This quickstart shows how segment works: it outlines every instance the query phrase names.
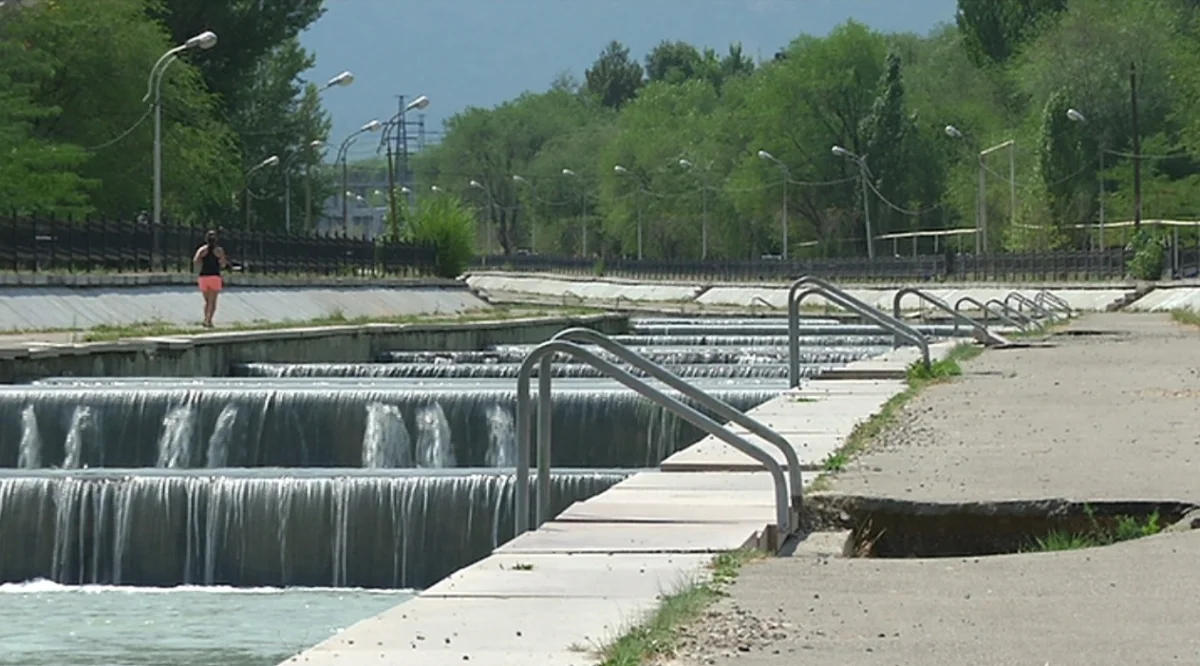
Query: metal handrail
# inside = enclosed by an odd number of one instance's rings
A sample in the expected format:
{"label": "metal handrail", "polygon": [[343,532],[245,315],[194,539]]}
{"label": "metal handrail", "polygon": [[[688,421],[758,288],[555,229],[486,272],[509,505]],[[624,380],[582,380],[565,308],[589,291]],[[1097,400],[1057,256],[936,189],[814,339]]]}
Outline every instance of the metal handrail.
{"label": "metal handrail", "polygon": [[974,329],[987,339],[995,343],[1003,344],[1005,341],[995,335],[987,326],[964,314],[952,308],[943,300],[915,287],[906,287],[897,291],[893,299],[893,315],[896,319],[900,319],[902,315],[902,301],[904,296],[909,295],[915,296],[919,299],[932,305],[936,308],[951,315],[957,323],[962,323]]}
{"label": "metal handrail", "polygon": [[752,311],[757,303],[760,303],[768,309],[772,310],[775,309],[775,306],[763,297],[756,294],[751,300],[749,306]]}
{"label": "metal handrail", "polygon": [[[930,354],[928,342],[922,334],[907,324],[852,296],[825,280],[811,276],[804,276],[793,282],[788,291],[789,385],[793,388],[798,387],[800,382],[799,341],[799,326],[800,302],[810,294],[818,294],[852,311],[901,337],[909,340],[921,350],[923,362],[926,367],[930,366]],[[813,285],[798,295],[799,290],[808,285]]]}
{"label": "metal handrail", "polygon": [[577,327],[564,330],[553,336],[551,340],[568,340],[596,345],[699,403],[720,417],[742,426],[778,448],[784,456],[788,470],[791,508],[795,517],[801,510],[803,482],[801,472],[801,464],[794,448],[786,439],[764,424],[725,402],[695,387],[682,378],[602,333],[588,328]]}
{"label": "metal handrail", "polygon": [[1068,317],[1074,316],[1074,311],[1069,302],[1057,295],[1047,290],[1043,289],[1038,292],[1034,297],[1034,301],[1040,304],[1046,301],[1048,301],[1060,310]]}
{"label": "metal handrail", "polygon": [[516,424],[517,432],[517,460],[514,501],[516,534],[520,535],[529,530],[529,483],[531,424],[531,409],[529,392],[532,370],[535,365],[539,366],[537,485],[537,522],[539,526],[549,518],[551,482],[550,474],[552,361],[555,354],[563,354],[584,362],[620,383],[644,396],[709,434],[722,440],[763,464],[774,482],[777,527],[783,536],[790,533],[791,516],[789,512],[787,480],[780,465],[770,454],[693,408],[653,387],[592,352],[574,343],[562,340],[550,340],[535,347],[526,357],[520,366],[517,378]]}
{"label": "metal handrail", "polygon": [[1042,329],[1040,322],[1020,311],[1012,308],[1008,303],[993,298],[988,300],[986,304],[994,304],[1011,317],[1015,318],[1023,322],[1020,326],[1022,330],[1028,332],[1028,325],[1036,325]]}
{"label": "metal handrail", "polygon": [[1019,329],[1025,330],[1024,325],[1009,317],[1001,311],[994,310],[987,304],[981,302],[970,296],[965,296],[956,301],[954,307],[955,311],[961,311],[962,303],[968,303],[973,305],[979,309],[984,313],[985,324],[988,320],[989,315],[997,318],[997,320],[1005,322],[1009,325]]}
{"label": "metal handrail", "polygon": [[1031,300],[1019,292],[1014,291],[1005,296],[1004,301],[1007,304],[1010,299],[1016,300],[1018,304],[1018,311],[1023,311],[1024,307],[1029,307],[1034,313],[1034,317],[1041,316],[1053,321],[1058,321],[1058,316]]}

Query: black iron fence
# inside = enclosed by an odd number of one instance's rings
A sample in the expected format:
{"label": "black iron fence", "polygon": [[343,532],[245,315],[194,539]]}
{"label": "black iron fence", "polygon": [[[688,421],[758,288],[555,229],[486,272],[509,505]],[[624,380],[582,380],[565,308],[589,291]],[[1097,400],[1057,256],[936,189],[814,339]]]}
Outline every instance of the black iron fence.
{"label": "black iron fence", "polygon": [[[0,271],[29,272],[192,272],[192,256],[203,240],[206,229],[198,226],[89,219],[76,221],[0,215]],[[434,272],[437,249],[427,244],[375,241],[331,235],[301,234],[219,229],[220,243],[234,265],[244,272],[265,275],[341,275],[361,277],[423,275]]]}
{"label": "black iron fence", "polygon": [[1125,278],[1129,253],[1118,248],[1105,251],[1067,251],[1020,253],[1000,253],[978,256],[969,254],[912,256],[908,257],[789,259],[770,258],[734,261],[684,261],[605,259],[601,260],[535,255],[518,255],[477,257],[473,265],[475,269],[504,270],[654,279],[697,279],[731,281],[781,281],[805,275],[814,275],[837,281],[861,282],[972,281],[1084,281],[1118,280]]}

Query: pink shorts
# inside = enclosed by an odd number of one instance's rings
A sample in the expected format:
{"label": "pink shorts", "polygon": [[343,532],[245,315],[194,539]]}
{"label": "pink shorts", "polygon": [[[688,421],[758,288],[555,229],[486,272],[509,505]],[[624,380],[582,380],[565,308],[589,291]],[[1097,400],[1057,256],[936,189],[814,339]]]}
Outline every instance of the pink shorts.
{"label": "pink shorts", "polygon": [[221,276],[200,276],[198,279],[198,283],[199,287],[202,292],[220,292],[223,287],[223,281]]}

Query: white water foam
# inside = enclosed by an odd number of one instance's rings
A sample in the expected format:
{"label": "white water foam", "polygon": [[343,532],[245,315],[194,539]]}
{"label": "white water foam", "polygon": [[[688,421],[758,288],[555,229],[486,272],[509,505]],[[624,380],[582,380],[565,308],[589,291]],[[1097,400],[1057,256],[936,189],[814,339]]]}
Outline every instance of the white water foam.
{"label": "white water foam", "polygon": [[489,445],[485,455],[485,464],[490,467],[513,467],[516,463],[516,443],[515,420],[512,414],[506,409],[499,405],[493,405],[488,408],[486,415],[488,427]]}
{"label": "white water foam", "polygon": [[217,418],[213,431],[208,441],[207,456],[207,467],[212,468],[222,468],[227,466],[228,456],[239,413],[237,405],[230,404],[223,407]]}
{"label": "white water foam", "polygon": [[162,429],[158,442],[158,453],[157,468],[186,468],[190,466],[192,443],[197,416],[197,409],[193,406],[184,406],[171,409],[164,417],[162,423]]}
{"label": "white water foam", "polygon": [[400,407],[383,403],[372,403],[367,406],[367,420],[362,443],[362,467],[367,468],[404,468],[413,466],[413,446]]}
{"label": "white water foam", "polygon": [[451,437],[451,432],[448,420],[440,404],[434,403],[420,409],[418,413],[417,466],[424,468],[451,468],[456,466]]}
{"label": "white water foam", "polygon": [[94,435],[96,430],[96,418],[90,406],[76,406],[72,414],[72,418],[64,444],[64,460],[62,465],[63,469],[77,469],[82,466],[85,446],[89,435]]}
{"label": "white water foam", "polygon": [[283,594],[300,592],[305,593],[335,594],[344,593],[383,595],[413,595],[415,590],[407,589],[387,589],[332,587],[246,587],[187,585],[168,587],[151,587],[112,585],[66,585],[45,579],[36,579],[24,582],[0,584],[0,594],[35,594],[58,593],[95,594],[110,593],[143,594],[197,593],[216,594]]}
{"label": "white water foam", "polygon": [[38,420],[33,405],[28,405],[23,409],[21,414],[22,434],[19,443],[19,451],[18,468],[33,469],[41,467],[42,442],[40,436]]}

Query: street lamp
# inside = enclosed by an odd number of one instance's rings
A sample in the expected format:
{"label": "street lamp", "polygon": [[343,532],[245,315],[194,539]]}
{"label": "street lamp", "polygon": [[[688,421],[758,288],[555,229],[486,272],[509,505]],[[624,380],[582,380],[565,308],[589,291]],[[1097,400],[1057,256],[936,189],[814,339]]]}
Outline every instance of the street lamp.
{"label": "street lamp", "polygon": [[471,188],[478,189],[484,192],[487,197],[488,203],[488,212],[485,221],[485,227],[487,231],[488,254],[492,254],[494,250],[493,237],[493,215],[495,207],[495,203],[490,191],[484,184],[477,180],[471,179],[467,185]]}
{"label": "street lamp", "polygon": [[862,202],[864,214],[864,221],[868,258],[873,260],[875,255],[869,212],[868,185],[868,171],[864,158],[840,146],[834,145],[831,150],[833,155],[855,161],[859,168],[862,191]]}
{"label": "street lamp", "polygon": [[[1101,138],[1099,154],[1099,169],[1098,173],[1099,191],[1098,203],[1099,207],[1098,236],[1098,243],[1101,249],[1106,249],[1105,240],[1105,228],[1106,224],[1105,215],[1105,186],[1104,182],[1105,156],[1106,149],[1102,138]],[[1087,118],[1079,111],[1073,108],[1069,108],[1066,113],[1067,118],[1073,122],[1087,124]]]}
{"label": "street lamp", "polygon": [[392,229],[393,235],[398,234],[398,206],[395,194],[395,164],[392,149],[391,137],[394,130],[399,124],[404,122],[405,115],[411,110],[423,110],[429,106],[431,100],[425,95],[420,95],[407,104],[385,124],[385,130],[381,138],[381,143],[386,147],[387,153],[389,218]]}
{"label": "street lamp", "polygon": [[437,193],[441,193],[444,191],[440,186],[436,185],[432,185],[430,189],[432,190],[430,191]]}
{"label": "street lamp", "polygon": [[322,88],[321,90],[326,90],[335,87],[345,87],[351,85],[355,79],[353,74],[349,71],[343,71],[329,80]]}
{"label": "street lamp", "polygon": [[[289,235],[291,231],[291,210],[292,206],[291,193],[291,185],[290,168],[292,163],[301,155],[304,150],[319,150],[323,147],[324,142],[320,140],[313,140],[302,146],[290,155],[284,165],[285,195],[285,230]],[[306,190],[308,190],[308,184],[306,181]]]}
{"label": "street lamp", "polygon": [[[587,239],[588,241],[587,226],[586,201],[587,196],[586,187],[580,178],[580,214],[581,236],[581,254],[585,259],[587,256]],[[562,168],[561,173],[564,177],[575,178],[579,178],[578,173],[568,168]]]}
{"label": "street lamp", "polygon": [[637,181],[636,205],[637,213],[637,256],[638,260],[643,260],[643,223],[642,200],[642,187],[641,180],[633,173],[625,167],[618,164],[613,169],[615,173],[632,177]]}
{"label": "street lamp", "polygon": [[533,211],[536,211],[537,198],[536,189],[536,184],[520,175],[513,174],[512,179],[514,182],[528,185],[531,191],[531,196],[534,200],[534,204],[531,208],[530,219],[530,252],[536,253],[536,220]]}
{"label": "street lamp", "polygon": [[245,183],[245,202],[246,214],[245,223],[247,234],[250,230],[251,212],[250,181],[251,177],[258,171],[262,169],[277,166],[280,162],[278,155],[271,155],[247,171],[244,177]]}
{"label": "street lamp", "polygon": [[[378,119],[373,119],[348,136],[341,144],[335,160],[335,166],[339,160],[342,165],[342,190],[346,191],[348,187],[348,148],[359,135],[370,132],[376,132],[383,128],[383,124]],[[347,233],[349,224],[349,214],[347,197],[343,196],[343,232]]]}
{"label": "street lamp", "polygon": [[766,150],[759,150],[756,155],[762,160],[774,163],[781,169],[784,175],[783,184],[783,204],[781,230],[782,242],[782,258],[786,260],[789,255],[789,228],[788,219],[789,197],[789,184],[791,180],[790,171],[786,165]]}
{"label": "street lamp", "polygon": [[[709,172],[707,168],[702,171],[703,192],[702,193],[702,245],[701,260],[707,259],[708,249],[708,211],[707,198],[709,187]],[[687,159],[682,158],[678,160],[679,166],[686,169],[691,170],[695,169],[694,163]]]}
{"label": "street lamp", "polygon": [[169,50],[159,58],[149,73],[147,91],[142,101],[147,102],[153,97],[153,104],[155,112],[155,121],[153,152],[153,222],[157,225],[162,223],[162,188],[161,83],[166,70],[177,58],[178,54],[190,50],[208,50],[215,46],[218,40],[217,35],[211,31],[205,31],[189,39],[183,44]]}

